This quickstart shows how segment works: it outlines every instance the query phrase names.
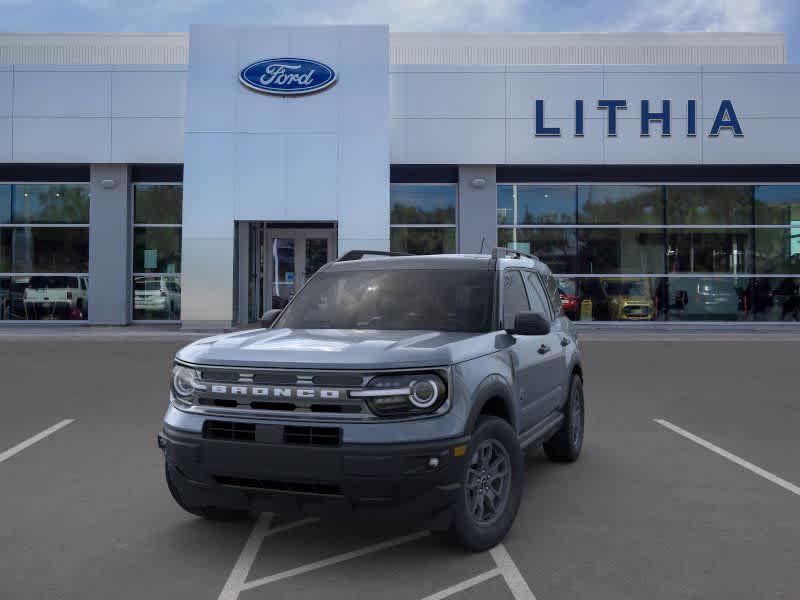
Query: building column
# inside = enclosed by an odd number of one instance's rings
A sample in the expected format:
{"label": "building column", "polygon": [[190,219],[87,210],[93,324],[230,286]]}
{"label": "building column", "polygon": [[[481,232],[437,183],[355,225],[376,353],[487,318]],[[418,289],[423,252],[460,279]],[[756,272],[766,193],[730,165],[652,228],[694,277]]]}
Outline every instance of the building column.
{"label": "building column", "polygon": [[493,164],[488,166],[459,166],[458,233],[458,252],[465,253],[488,253],[497,245],[497,205],[496,168]]}
{"label": "building column", "polygon": [[88,320],[90,324],[125,325],[130,323],[130,231],[129,171],[127,165],[91,164],[90,169],[90,222]]}

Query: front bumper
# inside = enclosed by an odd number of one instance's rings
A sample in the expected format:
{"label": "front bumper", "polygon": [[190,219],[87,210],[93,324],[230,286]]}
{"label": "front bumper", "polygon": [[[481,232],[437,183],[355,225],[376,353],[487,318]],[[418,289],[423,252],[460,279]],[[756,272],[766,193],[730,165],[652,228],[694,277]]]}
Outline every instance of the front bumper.
{"label": "front bumper", "polygon": [[454,448],[468,444],[469,437],[422,443],[350,444],[328,447],[246,441],[207,439],[202,434],[177,430],[165,425],[159,439],[174,486],[186,504],[244,510],[289,513],[297,512],[317,516],[346,513],[369,517],[393,519],[423,518],[434,515],[452,504],[455,494],[459,493],[465,455],[456,456]]}

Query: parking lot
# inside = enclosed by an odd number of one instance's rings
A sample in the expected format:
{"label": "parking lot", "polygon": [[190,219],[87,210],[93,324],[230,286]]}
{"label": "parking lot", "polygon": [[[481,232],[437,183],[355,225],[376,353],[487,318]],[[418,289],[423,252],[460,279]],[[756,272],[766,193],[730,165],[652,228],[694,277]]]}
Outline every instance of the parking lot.
{"label": "parking lot", "polygon": [[584,336],[587,426],[583,456],[575,465],[549,464],[538,450],[527,457],[525,492],[516,522],[505,543],[488,553],[468,554],[414,528],[267,515],[248,523],[211,523],[182,512],[173,502],[163,482],[163,462],[155,440],[165,406],[170,362],[173,351],[199,335],[164,332],[102,330],[60,333],[0,331],[0,599],[283,599],[509,598],[566,599],[797,598],[800,587],[800,447],[800,403],[798,397],[800,334],[588,334]]}

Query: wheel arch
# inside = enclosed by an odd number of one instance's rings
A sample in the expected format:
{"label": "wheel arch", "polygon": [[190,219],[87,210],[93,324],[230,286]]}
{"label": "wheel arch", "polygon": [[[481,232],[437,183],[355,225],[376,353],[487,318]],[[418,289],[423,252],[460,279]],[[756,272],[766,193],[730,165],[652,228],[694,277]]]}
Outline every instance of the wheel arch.
{"label": "wheel arch", "polygon": [[514,408],[512,387],[501,375],[494,374],[486,377],[477,388],[473,395],[473,400],[466,426],[466,434],[473,431],[481,414],[487,414],[501,418],[507,421],[516,432],[517,430],[517,413]]}

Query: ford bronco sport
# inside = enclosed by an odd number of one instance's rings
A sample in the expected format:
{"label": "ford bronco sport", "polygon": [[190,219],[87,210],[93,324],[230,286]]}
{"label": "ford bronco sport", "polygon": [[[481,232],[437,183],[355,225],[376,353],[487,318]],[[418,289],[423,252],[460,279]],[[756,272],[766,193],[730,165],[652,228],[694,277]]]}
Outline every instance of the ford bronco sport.
{"label": "ford bronco sport", "polygon": [[413,519],[475,551],[497,545],[509,531],[523,495],[523,449],[542,445],[550,460],[568,462],[578,459],[583,442],[584,406],[580,350],[570,321],[563,316],[557,282],[545,264],[519,252],[499,249],[488,255],[383,256],[359,250],[321,268],[282,310],[265,313],[261,329],[234,332],[197,341],[178,351],[172,371],[170,400],[158,442],[164,452],[167,484],[177,503],[190,513],[216,519],[244,518],[258,511],[320,515],[346,513],[376,517]]}

